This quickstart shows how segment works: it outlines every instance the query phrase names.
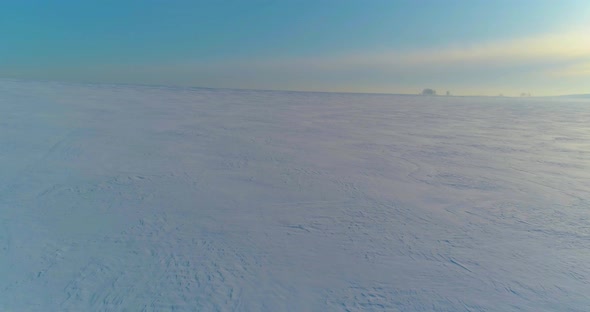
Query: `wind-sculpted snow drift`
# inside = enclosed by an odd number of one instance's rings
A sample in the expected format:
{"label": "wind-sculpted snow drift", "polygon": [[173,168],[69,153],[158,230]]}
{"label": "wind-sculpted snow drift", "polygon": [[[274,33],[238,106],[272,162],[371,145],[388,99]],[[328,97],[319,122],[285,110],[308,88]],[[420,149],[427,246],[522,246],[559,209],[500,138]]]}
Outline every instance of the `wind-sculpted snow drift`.
{"label": "wind-sculpted snow drift", "polygon": [[0,311],[587,311],[590,304],[590,106],[589,99],[437,97],[223,90],[50,83],[1,80],[0,89]]}

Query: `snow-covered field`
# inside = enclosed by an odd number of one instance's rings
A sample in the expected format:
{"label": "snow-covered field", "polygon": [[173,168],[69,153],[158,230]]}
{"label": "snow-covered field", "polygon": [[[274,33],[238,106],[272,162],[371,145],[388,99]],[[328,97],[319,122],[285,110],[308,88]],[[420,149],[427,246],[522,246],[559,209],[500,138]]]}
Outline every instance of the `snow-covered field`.
{"label": "snow-covered field", "polygon": [[438,97],[194,89],[31,82],[0,80],[0,311],[588,311],[590,304],[590,99]]}

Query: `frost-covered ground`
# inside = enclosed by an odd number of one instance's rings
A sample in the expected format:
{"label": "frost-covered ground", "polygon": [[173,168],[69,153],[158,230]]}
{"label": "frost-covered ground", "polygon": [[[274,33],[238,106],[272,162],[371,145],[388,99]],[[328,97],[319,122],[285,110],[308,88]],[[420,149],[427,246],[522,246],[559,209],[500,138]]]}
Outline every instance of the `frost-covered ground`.
{"label": "frost-covered ground", "polygon": [[535,99],[434,97],[193,89],[47,83],[0,80],[0,311],[517,311],[588,311],[590,304],[590,99]]}

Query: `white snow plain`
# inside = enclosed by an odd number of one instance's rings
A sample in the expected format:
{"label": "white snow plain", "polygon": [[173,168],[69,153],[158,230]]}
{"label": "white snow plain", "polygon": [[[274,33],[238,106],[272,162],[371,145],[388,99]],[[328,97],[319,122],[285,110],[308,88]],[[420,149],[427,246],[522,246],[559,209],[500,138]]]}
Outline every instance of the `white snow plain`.
{"label": "white snow plain", "polygon": [[0,80],[0,311],[588,311],[590,304],[590,99],[441,97],[197,89],[114,85],[96,85]]}

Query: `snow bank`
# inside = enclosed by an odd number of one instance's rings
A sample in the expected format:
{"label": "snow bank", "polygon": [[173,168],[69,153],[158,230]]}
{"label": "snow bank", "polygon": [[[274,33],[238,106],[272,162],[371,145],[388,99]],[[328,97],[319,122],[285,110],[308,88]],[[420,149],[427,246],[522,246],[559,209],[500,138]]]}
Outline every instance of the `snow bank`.
{"label": "snow bank", "polygon": [[132,86],[65,84],[1,80],[0,89],[0,310],[7,311],[345,311],[586,311],[590,303],[590,102],[565,98],[537,99],[433,97],[167,88]]}

